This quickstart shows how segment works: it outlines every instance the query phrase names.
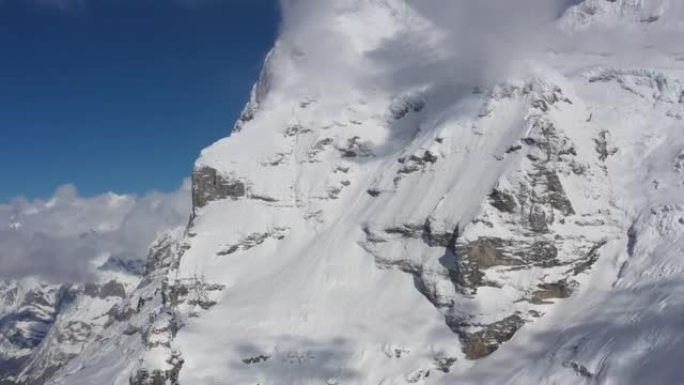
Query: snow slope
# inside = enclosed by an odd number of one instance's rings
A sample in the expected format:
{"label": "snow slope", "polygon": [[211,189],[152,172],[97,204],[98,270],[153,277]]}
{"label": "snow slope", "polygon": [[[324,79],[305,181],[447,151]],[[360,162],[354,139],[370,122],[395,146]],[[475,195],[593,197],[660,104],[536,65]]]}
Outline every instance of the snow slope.
{"label": "snow slope", "polygon": [[[474,5],[433,1],[419,5],[397,0],[284,2],[283,32],[267,60],[260,80],[232,135],[204,149],[194,168],[192,219],[186,231],[167,234],[152,248],[145,278],[83,352],[54,374],[48,384],[279,384],[644,384],[684,384],[679,363],[684,355],[682,339],[684,215],[683,61],[672,36],[679,36],[682,7],[673,0],[587,0],[533,24],[500,22],[501,15],[524,18],[534,1],[505,6],[493,0]],[[444,14],[465,23],[469,15],[488,26],[472,41],[463,40]],[[611,44],[610,36],[643,37],[628,44]],[[505,61],[507,65],[489,66],[489,61]],[[545,39],[526,39],[541,32]],[[510,30],[511,40],[499,40]]]}

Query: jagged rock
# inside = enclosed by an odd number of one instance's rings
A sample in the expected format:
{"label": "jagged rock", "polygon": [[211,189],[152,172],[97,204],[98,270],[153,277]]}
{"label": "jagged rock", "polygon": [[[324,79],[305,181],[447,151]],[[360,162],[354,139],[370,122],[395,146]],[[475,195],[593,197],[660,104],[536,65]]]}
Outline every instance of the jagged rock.
{"label": "jagged rock", "polygon": [[539,240],[528,243],[523,242],[519,245],[514,245],[511,241],[490,237],[482,237],[472,242],[456,246],[457,268],[451,272],[452,279],[457,286],[467,293],[474,294],[479,286],[496,286],[496,283],[485,281],[483,270],[498,266],[509,266],[519,268],[525,268],[533,266],[549,267],[558,265],[558,250],[552,242]]}
{"label": "jagged rock", "polygon": [[330,138],[324,138],[315,143],[312,147],[307,153],[308,161],[311,163],[318,162],[318,155],[324,151],[328,147],[334,143],[334,139]]}
{"label": "jagged rock", "polygon": [[675,157],[674,164],[674,169],[678,172],[684,172],[684,150],[683,150]]}
{"label": "jagged rock", "polygon": [[431,247],[443,247],[451,252],[455,252],[455,245],[460,233],[459,226],[455,226],[454,230],[450,232],[441,232],[435,230],[429,218],[425,220],[422,229],[422,238],[427,245]]}
{"label": "jagged rock", "polygon": [[565,362],[564,361],[563,366],[564,367],[574,370],[578,375],[587,379],[592,379],[594,376],[585,366],[576,362]]}
{"label": "jagged rock", "polygon": [[[405,223],[400,226],[385,227],[382,232],[388,235],[398,235],[403,238],[409,238],[422,240],[427,245],[431,247],[442,247],[450,249],[454,248],[456,240],[459,234],[458,225],[452,232],[441,232],[434,229],[429,218],[422,223]],[[363,230],[369,242],[373,243],[386,241],[386,239],[379,235],[378,231],[368,226],[364,226]]]}
{"label": "jagged rock", "polygon": [[439,355],[434,358],[434,363],[436,367],[436,369],[444,373],[448,373],[451,371],[451,367],[457,362],[457,358],[448,356],[443,356]]}
{"label": "jagged rock", "polygon": [[415,224],[407,223],[400,226],[384,228],[384,232],[388,234],[397,234],[403,237],[414,238],[422,238],[424,229],[424,225],[420,224]]}
{"label": "jagged rock", "polygon": [[362,142],[360,136],[355,136],[347,140],[346,146],[338,148],[342,158],[368,157],[373,156],[373,152],[371,151],[370,147],[366,142]]}
{"label": "jagged rock", "polygon": [[551,303],[547,300],[557,298],[567,298],[571,295],[578,285],[576,281],[568,281],[564,279],[559,281],[551,283],[543,283],[538,285],[539,290],[532,293],[530,300],[530,302],[537,304]]}
{"label": "jagged rock", "polygon": [[516,256],[519,256],[526,264],[547,267],[556,266],[559,264],[557,260],[558,254],[558,250],[554,243],[549,241],[535,241],[521,251],[516,252]]}
{"label": "jagged rock", "polygon": [[595,145],[595,149],[599,156],[599,160],[605,162],[609,156],[614,155],[619,150],[616,148],[609,148],[608,145],[609,134],[607,130],[603,130],[599,133],[598,138],[594,139]]}
{"label": "jagged rock", "polygon": [[140,369],[131,376],[129,380],[129,385],[180,385],[179,380],[179,374],[184,362],[180,354],[174,354],[165,362],[171,367],[168,369],[154,369],[150,370],[146,369]]}
{"label": "jagged rock", "polygon": [[144,275],[147,280],[154,274],[162,274],[171,267],[177,264],[179,258],[182,253],[183,246],[178,243],[176,239],[177,234],[169,233],[164,233],[159,238],[150,248],[145,266],[145,271]]}
{"label": "jagged rock", "polygon": [[522,146],[518,145],[514,145],[509,147],[508,147],[505,152],[507,154],[515,153],[516,152],[522,149]]}
{"label": "jagged rock", "polygon": [[539,172],[539,183],[546,187],[545,195],[541,197],[540,202],[548,202],[549,205],[555,209],[559,210],[562,214],[566,216],[575,214],[575,212],[569,199],[568,199],[559,177],[557,173],[548,170],[544,170]]}
{"label": "jagged rock", "polygon": [[269,358],[270,360],[270,355],[260,355],[256,356],[248,357],[242,359],[242,362],[246,364],[255,364],[267,361]]}
{"label": "jagged rock", "polygon": [[511,243],[498,238],[484,237],[464,245],[456,245],[457,269],[451,272],[451,276],[454,282],[462,291],[472,294],[476,292],[478,287],[489,284],[484,279],[484,275],[483,270],[496,266],[519,264],[519,262],[506,255],[503,250]]}
{"label": "jagged rock", "polygon": [[398,159],[399,163],[403,164],[403,167],[398,170],[398,174],[408,174],[419,171],[424,170],[428,164],[433,164],[437,162],[438,158],[435,154],[430,151],[426,150],[421,154],[413,154],[408,157],[403,157]]}
{"label": "jagged rock", "polygon": [[162,303],[173,308],[177,308],[182,304],[186,304],[190,306],[198,306],[202,309],[207,310],[216,304],[216,300],[212,298],[214,293],[221,291],[226,287],[222,285],[206,283],[203,278],[190,278],[192,279],[177,280],[172,284],[169,285],[166,281],[163,284],[161,293],[162,295]]}
{"label": "jagged rock", "polygon": [[488,325],[483,326],[481,331],[472,333],[464,332],[463,328],[469,325],[455,324],[450,325],[461,337],[463,344],[463,349],[466,359],[473,360],[485,357],[497,350],[502,343],[511,339],[517,331],[525,322],[519,315],[512,315],[504,319]]}
{"label": "jagged rock", "polygon": [[459,255],[467,259],[468,262],[475,265],[480,269],[486,269],[495,266],[511,264],[511,259],[503,253],[503,248],[511,243],[498,238],[482,237],[464,247],[459,248]]}
{"label": "jagged rock", "polygon": [[411,112],[416,113],[422,111],[425,106],[425,101],[418,97],[412,97],[408,96],[399,99],[391,104],[390,109],[390,114],[394,120],[398,120],[402,119]]}
{"label": "jagged rock", "polygon": [[410,349],[404,348],[400,346],[392,345],[384,345],[382,349],[382,351],[388,358],[393,359],[400,359],[411,353]]}
{"label": "jagged rock", "polygon": [[238,243],[229,245],[216,254],[220,256],[226,256],[241,251],[245,251],[257,246],[269,239],[281,240],[284,239],[289,229],[282,227],[277,227],[270,231],[262,233],[253,233],[242,238]]}
{"label": "jagged rock", "polygon": [[194,170],[192,176],[192,200],[194,208],[200,208],[212,201],[230,198],[236,199],[246,196],[246,185],[241,181],[224,177],[218,173],[215,169],[208,167],[202,167]]}
{"label": "jagged rock", "polygon": [[136,310],[128,306],[124,306],[114,305],[107,313],[110,319],[107,325],[113,322],[123,322],[128,320],[132,317]]}
{"label": "jagged rock", "polygon": [[89,324],[81,321],[69,321],[62,328],[57,335],[56,340],[61,343],[85,342],[90,335],[93,327]]}
{"label": "jagged rock", "polygon": [[508,213],[513,213],[517,207],[516,199],[513,195],[501,190],[497,189],[493,189],[489,196],[490,201],[491,205],[500,211]]}
{"label": "jagged rock", "polygon": [[422,369],[418,369],[412,372],[411,372],[406,375],[406,381],[409,383],[418,383],[419,381],[427,379],[430,375],[430,371],[428,370]]}
{"label": "jagged rock", "polygon": [[579,260],[570,271],[573,275],[577,275],[582,273],[588,270],[598,261],[599,255],[599,250],[608,242],[602,241],[593,245],[585,257]]}
{"label": "jagged rock", "polygon": [[128,326],[124,329],[123,334],[128,336],[133,335],[142,331],[137,327],[133,325],[126,325]]}
{"label": "jagged rock", "polygon": [[537,205],[533,205],[530,209],[529,220],[530,228],[534,231],[539,233],[543,233],[548,232],[548,228],[546,214],[544,210],[541,206]]}
{"label": "jagged rock", "polygon": [[292,124],[286,128],[285,133],[284,131],[284,136],[288,137],[292,137],[303,131],[304,129],[301,125],[297,124]]}
{"label": "jagged rock", "polygon": [[280,201],[277,199],[269,196],[256,194],[253,193],[249,195],[249,198],[253,200],[257,200],[269,203],[274,203]]}
{"label": "jagged rock", "polygon": [[260,73],[259,80],[251,89],[249,101],[243,109],[238,120],[233,127],[233,132],[237,132],[241,131],[244,125],[249,122],[252,121],[259,110],[259,107],[266,95],[272,87],[273,72],[272,63],[272,50],[267,56],[263,67]]}

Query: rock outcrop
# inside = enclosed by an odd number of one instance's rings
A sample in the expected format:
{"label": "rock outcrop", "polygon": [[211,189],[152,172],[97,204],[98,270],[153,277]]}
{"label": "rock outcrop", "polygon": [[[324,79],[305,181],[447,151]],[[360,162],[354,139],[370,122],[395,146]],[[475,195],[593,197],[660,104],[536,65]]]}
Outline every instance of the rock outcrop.
{"label": "rock outcrop", "polygon": [[194,171],[192,177],[192,200],[194,208],[200,208],[212,201],[229,198],[236,199],[246,196],[246,188],[244,183],[240,180],[227,178],[221,175],[214,169],[207,167],[202,167]]}

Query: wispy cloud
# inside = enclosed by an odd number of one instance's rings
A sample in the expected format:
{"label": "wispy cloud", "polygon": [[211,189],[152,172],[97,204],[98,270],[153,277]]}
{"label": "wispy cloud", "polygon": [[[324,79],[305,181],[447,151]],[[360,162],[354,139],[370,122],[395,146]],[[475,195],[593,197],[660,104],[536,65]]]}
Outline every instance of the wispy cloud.
{"label": "wispy cloud", "polygon": [[[395,0],[350,1],[282,0],[283,19],[280,43],[281,50],[291,52],[290,56],[296,58],[296,68],[303,82],[310,84],[318,80],[328,89],[335,86],[335,81],[339,78],[340,88],[363,88],[364,84],[400,89],[424,85],[434,80],[467,83],[495,82],[506,76],[513,62],[523,59],[531,51],[537,50],[548,42],[551,34],[560,32],[556,26],[557,18],[576,0],[423,0],[417,1]],[[298,81],[295,76],[287,73],[285,82]]]}
{"label": "wispy cloud", "polygon": [[161,231],[187,224],[190,208],[190,188],[187,180],[176,192],[170,193],[153,192],[140,197],[126,195],[106,194],[90,198],[80,197],[73,185],[61,186],[50,199],[31,201],[21,198],[0,205],[0,279],[16,279],[31,276],[54,282],[76,282],[90,279],[95,270],[108,256],[126,259],[143,259],[150,244]]}

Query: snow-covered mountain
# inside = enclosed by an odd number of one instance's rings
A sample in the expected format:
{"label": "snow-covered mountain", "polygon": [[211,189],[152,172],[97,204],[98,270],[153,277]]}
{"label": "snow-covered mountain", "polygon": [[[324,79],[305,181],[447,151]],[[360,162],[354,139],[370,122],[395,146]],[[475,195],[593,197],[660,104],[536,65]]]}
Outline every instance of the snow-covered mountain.
{"label": "snow-covered mountain", "polygon": [[22,383],[37,384],[42,383],[56,370],[78,354],[89,339],[97,335],[110,319],[110,315],[139,281],[138,275],[103,269],[98,281],[80,285],[53,285],[39,282],[34,279],[0,282],[0,292],[5,302],[0,310],[0,385]]}
{"label": "snow-covered mountain", "polygon": [[188,182],[176,193],[166,194],[153,192],[141,197],[110,193],[88,198],[80,197],[73,186],[61,186],[49,200],[28,200],[20,198],[0,205],[0,326],[0,384],[29,383],[41,383],[57,369],[79,353],[81,348],[109,321],[109,314],[138,284],[145,269],[146,250],[161,230],[186,224],[190,204],[190,187]]}
{"label": "snow-covered mountain", "polygon": [[3,299],[0,322],[0,366],[3,378],[13,374],[19,369],[35,348],[44,338],[52,324],[60,306],[61,299],[64,294],[60,287],[37,284],[33,282],[27,282],[23,284],[16,282],[3,282],[0,287],[0,291]]}
{"label": "snow-covered mountain", "polygon": [[[230,136],[205,149],[196,163],[192,183],[193,212],[187,229],[164,234],[152,248],[143,279],[84,337],[78,353],[40,379],[27,370],[17,383],[145,385],[274,384],[684,384],[684,312],[684,54],[680,46],[684,8],[677,0],[612,0],[560,1],[478,2],[427,0],[419,4],[398,0],[301,0],[283,2],[283,27],[248,104]],[[41,362],[52,354],[48,350],[33,357]]]}

